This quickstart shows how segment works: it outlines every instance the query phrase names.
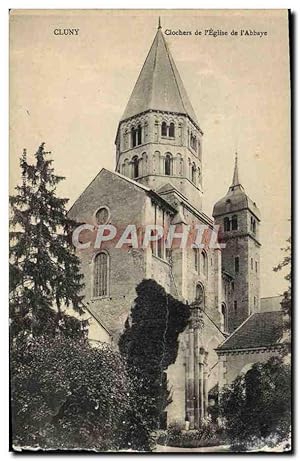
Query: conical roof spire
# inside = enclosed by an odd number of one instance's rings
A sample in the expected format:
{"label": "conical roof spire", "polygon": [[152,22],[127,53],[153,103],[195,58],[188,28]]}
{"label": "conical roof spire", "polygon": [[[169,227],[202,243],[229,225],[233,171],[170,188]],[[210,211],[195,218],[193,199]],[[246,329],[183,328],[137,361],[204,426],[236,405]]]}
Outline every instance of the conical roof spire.
{"label": "conical roof spire", "polygon": [[147,56],[121,120],[125,120],[132,117],[149,110],[157,111],[172,112],[186,115],[198,126],[197,118],[191,104],[176,66],[169,50],[162,31],[159,17],[158,28],[153,43]]}
{"label": "conical roof spire", "polygon": [[239,179],[238,168],[238,155],[236,151],[235,156],[235,163],[233,177],[232,183],[231,187],[234,187],[240,185]]}
{"label": "conical roof spire", "polygon": [[240,182],[239,178],[238,167],[238,155],[236,152],[235,157],[235,161],[233,177],[231,186],[230,186],[226,195],[216,202],[213,209],[213,217],[223,216],[224,214],[231,213],[245,209],[249,209],[254,215],[260,219],[260,213],[258,208],[256,204],[249,198]]}

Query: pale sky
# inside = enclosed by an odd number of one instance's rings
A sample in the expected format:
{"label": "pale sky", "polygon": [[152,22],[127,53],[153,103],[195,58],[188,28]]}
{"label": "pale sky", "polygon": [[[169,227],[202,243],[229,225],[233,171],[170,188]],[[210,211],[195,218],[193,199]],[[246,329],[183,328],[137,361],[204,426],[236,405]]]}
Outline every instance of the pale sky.
{"label": "pale sky", "polygon": [[[272,12],[249,10],[240,11],[178,10],[123,10],[115,11],[87,10],[27,11],[11,13],[10,91],[10,179],[12,188],[19,179],[19,158],[24,146],[32,156],[41,142],[46,142],[46,149],[52,151],[56,173],[67,177],[59,187],[58,194],[70,198],[70,206],[102,167],[115,169],[115,137],[118,124],[156,32],[158,18],[160,14],[163,33],[166,29],[192,31],[192,36],[165,36],[204,134],[203,161],[204,191],[203,210],[211,217],[213,204],[227,192],[232,179],[235,150],[239,153],[240,180],[251,199],[257,203],[262,215],[261,232],[261,296],[271,296],[279,294],[287,288],[282,273],[274,273],[272,269],[282,258],[281,248],[290,234],[290,98],[287,12],[278,10]],[[195,30],[203,31],[210,28],[226,31],[245,29],[268,32],[264,37],[219,36],[215,37],[194,35]],[[54,36],[55,28],[80,28],[78,36]]]}

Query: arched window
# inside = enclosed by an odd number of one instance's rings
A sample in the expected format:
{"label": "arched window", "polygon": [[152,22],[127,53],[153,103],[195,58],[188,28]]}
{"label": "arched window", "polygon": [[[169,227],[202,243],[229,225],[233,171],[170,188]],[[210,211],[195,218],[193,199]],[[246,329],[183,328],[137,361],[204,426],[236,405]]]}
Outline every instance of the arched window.
{"label": "arched window", "polygon": [[139,177],[139,160],[137,156],[135,156],[135,158],[134,156],[132,160],[133,172],[133,178],[135,178]]}
{"label": "arched window", "polygon": [[237,311],[237,307],[238,309],[237,303],[236,299],[235,301],[234,299],[234,311],[236,315]]}
{"label": "arched window", "polygon": [[227,308],[225,303],[222,303],[221,309],[222,313],[223,321],[223,328],[226,333],[228,330],[228,313]]}
{"label": "arched window", "polygon": [[239,258],[238,256],[234,258],[235,272],[235,273],[239,273],[240,264],[239,263]]}
{"label": "arched window", "polygon": [[134,147],[136,146],[136,141],[135,130],[133,126],[131,129],[131,146]]}
{"label": "arched window", "polygon": [[167,136],[167,124],[166,122],[162,122],[161,129],[161,135],[163,136]]}
{"label": "arched window", "polygon": [[208,273],[208,263],[206,251],[202,250],[200,260],[200,269],[202,274],[207,277]]}
{"label": "arched window", "polygon": [[251,218],[251,230],[255,235],[256,231],[256,221],[252,216]]}
{"label": "arched window", "polygon": [[197,152],[198,146],[198,144],[197,137],[191,133],[190,136],[190,146],[191,146],[193,150]]}
{"label": "arched window", "polygon": [[121,173],[125,176],[128,176],[128,163],[129,163],[128,159],[125,159],[122,165]]}
{"label": "arched window", "polygon": [[201,185],[201,171],[199,167],[198,166],[197,172],[198,180],[198,184]]}
{"label": "arched window", "polygon": [[194,268],[197,273],[199,273],[199,249],[197,248],[193,248],[194,260]]}
{"label": "arched window", "polygon": [[203,284],[198,283],[196,286],[196,300],[200,307],[200,308],[204,309],[205,302],[204,297],[204,289],[202,285]]}
{"label": "arched window", "polygon": [[123,135],[123,143],[124,149],[127,149],[128,147],[127,142],[128,136],[128,132],[126,128]]}
{"label": "arched window", "polygon": [[169,128],[169,137],[175,137],[175,126],[173,122],[171,122]]}
{"label": "arched window", "polygon": [[143,144],[142,143],[142,129],[141,125],[139,125],[137,131],[137,145]]}
{"label": "arched window", "polygon": [[226,231],[230,231],[230,221],[228,217],[225,217],[224,220],[224,229],[225,233]]}
{"label": "arched window", "polygon": [[196,183],[196,166],[194,162],[192,165],[192,181],[195,185]]}
{"label": "arched window", "polygon": [[139,124],[137,128],[133,127],[131,129],[131,141],[132,147],[135,147],[141,144],[142,144],[142,128]]}
{"label": "arched window", "polygon": [[166,175],[171,175],[172,173],[172,158],[170,154],[168,154],[165,156],[164,169],[165,170],[164,173]]}
{"label": "arched window", "polygon": [[238,228],[238,220],[236,215],[235,215],[233,216],[232,217],[232,230],[237,230]]}
{"label": "arched window", "polygon": [[100,297],[108,295],[108,271],[109,257],[106,252],[100,252],[95,256],[94,261],[93,284],[93,297]]}

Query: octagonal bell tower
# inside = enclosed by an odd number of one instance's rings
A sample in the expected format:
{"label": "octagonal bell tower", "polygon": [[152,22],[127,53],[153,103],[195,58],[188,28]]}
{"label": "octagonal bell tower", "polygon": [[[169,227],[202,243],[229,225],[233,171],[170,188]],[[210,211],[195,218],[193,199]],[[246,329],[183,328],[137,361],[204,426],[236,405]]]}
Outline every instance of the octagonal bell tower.
{"label": "octagonal bell tower", "polygon": [[116,171],[142,183],[157,191],[166,184],[170,183],[184,195],[187,201],[200,211],[202,207],[202,139],[203,135],[179,74],[164,37],[159,23],[158,29],[153,42],[118,127],[116,139]]}

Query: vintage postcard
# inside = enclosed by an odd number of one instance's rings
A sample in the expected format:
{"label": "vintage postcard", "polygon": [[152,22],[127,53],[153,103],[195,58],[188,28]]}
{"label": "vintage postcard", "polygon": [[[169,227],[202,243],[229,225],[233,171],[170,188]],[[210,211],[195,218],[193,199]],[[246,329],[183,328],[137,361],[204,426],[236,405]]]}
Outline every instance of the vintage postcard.
{"label": "vintage postcard", "polygon": [[291,22],[288,10],[10,10],[10,356],[11,378],[11,450],[81,450],[101,452],[287,452],[292,450],[291,431],[291,101],[289,37]]}

